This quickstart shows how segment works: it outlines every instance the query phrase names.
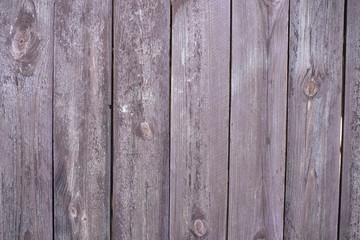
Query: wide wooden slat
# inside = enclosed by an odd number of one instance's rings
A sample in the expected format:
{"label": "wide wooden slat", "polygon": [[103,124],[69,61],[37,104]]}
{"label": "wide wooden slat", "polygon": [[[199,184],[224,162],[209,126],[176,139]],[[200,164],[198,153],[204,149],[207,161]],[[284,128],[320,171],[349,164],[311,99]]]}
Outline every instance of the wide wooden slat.
{"label": "wide wooden slat", "polygon": [[336,239],[338,219],[340,155],[340,126],[341,118],[343,27],[344,1],[338,0],[326,0],[304,1],[290,0],[290,9],[289,76],[288,99],[288,126],[285,210],[285,239]]}
{"label": "wide wooden slat", "polygon": [[76,1],[64,0],[55,0],[55,12],[54,87],[54,153],[55,227],[54,225],[55,239],[110,239],[110,111],[109,106],[111,102],[111,0],[80,0]]}
{"label": "wide wooden slat", "polygon": [[347,7],[346,46],[345,92],[344,125],[342,168],[342,181],[341,202],[340,233],[340,239],[353,240],[358,239],[360,235],[360,147],[360,44],[359,46],[360,38],[360,1],[354,0],[347,0]]}
{"label": "wide wooden slat", "polygon": [[114,123],[113,127],[114,145],[113,192],[113,228],[112,235],[114,239],[168,239],[169,179],[169,78],[170,66],[169,62],[170,44],[170,0],[141,0],[139,1],[114,1]]}
{"label": "wide wooden slat", "polygon": [[52,73],[53,5],[52,1],[34,0],[21,0],[7,1],[0,1],[0,138],[0,239],[52,239],[52,233],[52,100]]}
{"label": "wide wooden slat", "polygon": [[282,239],[283,228],[284,185],[285,163],[287,68],[288,24],[288,1],[264,1],[233,1],[232,20],[231,114],[230,143],[229,216],[229,239]]}
{"label": "wide wooden slat", "polygon": [[228,156],[229,89],[230,15],[230,1],[217,0],[211,1],[202,0],[198,1],[194,0],[188,1],[174,0],[172,10],[172,63],[171,86],[171,132],[170,203],[170,239],[225,239],[226,231]]}

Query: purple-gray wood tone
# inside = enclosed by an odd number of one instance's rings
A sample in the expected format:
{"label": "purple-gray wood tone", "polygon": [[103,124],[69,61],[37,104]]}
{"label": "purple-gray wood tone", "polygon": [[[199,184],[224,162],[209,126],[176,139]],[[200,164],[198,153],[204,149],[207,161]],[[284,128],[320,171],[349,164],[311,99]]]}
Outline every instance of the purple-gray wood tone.
{"label": "purple-gray wood tone", "polygon": [[54,227],[55,239],[110,239],[110,164],[111,160],[110,151],[110,111],[109,106],[111,102],[111,0],[80,0],[76,1],[64,0],[55,0],[54,67],[54,182],[55,222]]}
{"label": "purple-gray wood tone", "polygon": [[232,10],[232,35],[231,98],[230,157],[229,202],[229,219],[228,232],[230,240],[245,239],[283,239],[284,180],[285,168],[287,71],[288,31],[288,0],[278,1],[233,1]]}
{"label": "purple-gray wood tone", "polygon": [[5,240],[12,239],[52,239],[52,234],[52,84],[53,18],[53,2],[41,0],[16,0],[12,1],[2,0],[0,4],[0,238]]}
{"label": "purple-gray wood tone", "polygon": [[169,197],[169,131],[170,57],[170,0],[141,0],[139,1],[114,1],[114,95],[113,99],[114,105],[113,114],[114,118],[113,127],[114,153],[113,178],[113,224],[112,235],[113,239],[129,240],[134,239],[168,239]]}
{"label": "purple-gray wood tone", "polygon": [[229,99],[230,85],[229,81],[230,43],[230,1],[216,0],[212,1],[202,0],[192,0],[188,1],[174,0],[172,8],[172,63],[171,86],[171,145],[170,184],[170,239],[211,239],[216,240],[225,239],[226,235],[227,190],[228,172],[228,145]]}
{"label": "purple-gray wood tone", "polygon": [[287,158],[285,209],[285,232],[284,239],[337,239],[340,168],[340,139],[342,80],[343,26],[344,16],[344,0],[326,0],[304,1],[290,0],[289,76],[288,97]]}
{"label": "purple-gray wood tone", "polygon": [[354,240],[359,239],[360,233],[360,43],[360,2],[356,0],[347,0],[346,52],[345,87],[344,129],[342,163],[342,184],[340,222],[340,234],[339,239],[350,240]]}

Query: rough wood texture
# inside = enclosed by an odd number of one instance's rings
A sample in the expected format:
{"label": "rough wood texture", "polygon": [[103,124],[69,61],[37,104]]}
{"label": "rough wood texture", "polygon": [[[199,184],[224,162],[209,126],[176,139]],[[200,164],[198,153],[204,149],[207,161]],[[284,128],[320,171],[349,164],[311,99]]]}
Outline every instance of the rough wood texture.
{"label": "rough wood texture", "polygon": [[346,47],[345,92],[344,127],[342,166],[342,187],[341,206],[340,229],[340,239],[349,240],[355,240],[359,238],[360,234],[360,47],[359,43],[360,41],[360,1],[354,0],[347,0],[347,26]]}
{"label": "rough wood texture", "polygon": [[288,33],[288,1],[234,1],[232,12],[232,66],[231,89],[230,167],[229,192],[229,239],[282,239],[283,228],[284,184],[285,164],[286,118],[287,55]]}
{"label": "rough wood texture", "polygon": [[80,0],[76,1],[64,0],[56,0],[55,5],[55,14],[54,87],[54,168],[55,208],[55,239],[110,239],[110,111],[109,106],[111,102],[111,0]]}
{"label": "rough wood texture", "polygon": [[290,5],[289,79],[288,96],[288,125],[287,162],[285,208],[285,239],[337,239],[339,189],[341,100],[342,84],[342,58],[344,1],[334,0],[299,1],[291,0]]}
{"label": "rough wood texture", "polygon": [[52,51],[53,3],[49,1],[37,0],[21,0],[7,1],[0,1],[0,153],[0,239],[52,239],[52,100]]}
{"label": "rough wood texture", "polygon": [[114,1],[114,126],[113,207],[113,238],[125,240],[136,239],[168,239],[169,179],[169,90],[170,12],[170,0],[142,0],[138,1]]}
{"label": "rough wood texture", "polygon": [[184,1],[174,0],[172,11],[172,37],[171,116],[171,127],[170,208],[170,239],[225,239],[226,229],[228,159],[229,86],[230,18],[230,1],[217,0],[213,1],[199,0]]}

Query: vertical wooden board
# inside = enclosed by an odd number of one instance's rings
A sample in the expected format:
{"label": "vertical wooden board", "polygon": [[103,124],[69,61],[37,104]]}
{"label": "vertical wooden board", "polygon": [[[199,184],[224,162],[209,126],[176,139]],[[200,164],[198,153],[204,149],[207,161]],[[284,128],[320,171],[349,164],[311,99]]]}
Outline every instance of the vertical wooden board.
{"label": "vertical wooden board", "polygon": [[288,26],[288,1],[234,1],[232,9],[232,49],[231,104],[230,151],[229,208],[229,239],[283,239],[284,178],[285,170],[286,122],[287,66]]}
{"label": "vertical wooden board", "polygon": [[359,222],[360,216],[360,132],[360,44],[359,46],[360,38],[360,18],[359,14],[360,10],[360,2],[355,0],[347,0],[346,52],[345,87],[344,132],[343,140],[342,173],[341,207],[340,224],[340,239],[353,240],[358,239],[360,235],[360,226]]}
{"label": "vertical wooden board", "polygon": [[226,233],[228,155],[229,92],[230,32],[230,1],[214,0],[216,1],[196,0],[186,1],[174,0],[172,10],[172,63],[171,86],[171,149],[170,184],[170,239],[225,239]]}
{"label": "vertical wooden board", "polygon": [[55,0],[55,13],[54,88],[54,163],[55,239],[110,239],[110,122],[111,116],[109,107],[111,100],[111,0],[81,0],[77,1],[63,0]]}
{"label": "vertical wooden board", "polygon": [[16,0],[12,1],[0,1],[0,117],[0,235],[0,239],[52,239],[52,234],[52,101],[52,85],[53,19],[53,1],[35,0]]}
{"label": "vertical wooden board", "polygon": [[113,190],[113,224],[112,235],[114,239],[168,239],[169,179],[169,90],[170,12],[170,0],[141,0],[139,1],[114,1],[114,123],[113,127],[114,145]]}
{"label": "vertical wooden board", "polygon": [[301,1],[291,0],[290,5],[289,79],[288,96],[288,129],[287,152],[286,192],[285,201],[285,239],[336,239],[337,235],[340,165],[340,133],[341,111],[342,81],[342,58],[344,1],[332,0]]}

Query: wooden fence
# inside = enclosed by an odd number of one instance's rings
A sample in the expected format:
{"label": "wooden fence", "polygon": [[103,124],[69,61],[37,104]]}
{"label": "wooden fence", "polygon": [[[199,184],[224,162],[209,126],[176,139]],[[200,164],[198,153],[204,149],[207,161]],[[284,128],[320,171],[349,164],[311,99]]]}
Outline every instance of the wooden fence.
{"label": "wooden fence", "polygon": [[287,239],[360,239],[360,0],[172,0],[16,0],[0,0],[0,239],[119,239],[130,240],[187,239],[236,240]]}

